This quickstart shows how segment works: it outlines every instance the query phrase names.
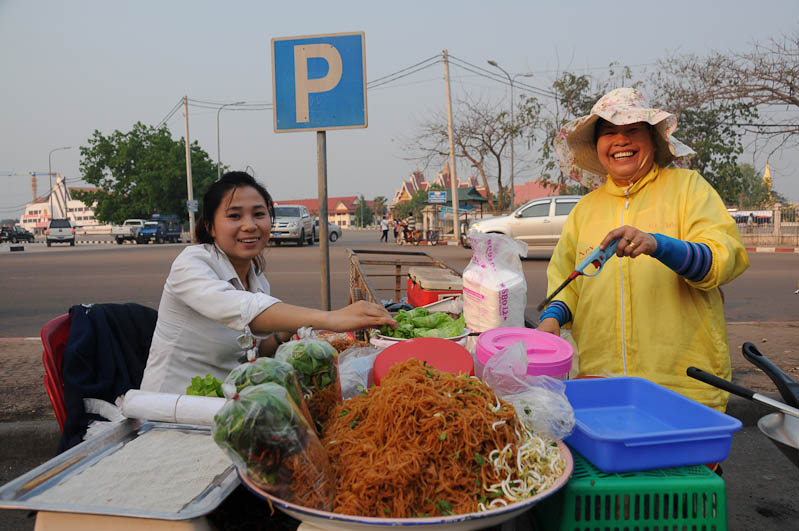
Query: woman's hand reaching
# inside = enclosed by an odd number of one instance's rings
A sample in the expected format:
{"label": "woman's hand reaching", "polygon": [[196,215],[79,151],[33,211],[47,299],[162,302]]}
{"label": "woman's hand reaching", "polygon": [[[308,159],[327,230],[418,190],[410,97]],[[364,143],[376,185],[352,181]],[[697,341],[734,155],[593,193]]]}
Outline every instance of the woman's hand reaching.
{"label": "woman's hand reaching", "polygon": [[657,247],[657,240],[650,234],[631,226],[625,225],[609,232],[600,244],[600,248],[603,249],[615,239],[620,239],[617,245],[616,254],[619,257],[627,256],[634,258],[643,254],[650,255],[656,251]]}
{"label": "woman's hand reaching", "polygon": [[394,328],[398,325],[385,308],[377,304],[365,301],[359,301],[341,309],[329,312],[327,316],[328,324],[326,327],[332,331],[340,332],[356,330],[364,328],[378,328],[383,325],[388,325]]}

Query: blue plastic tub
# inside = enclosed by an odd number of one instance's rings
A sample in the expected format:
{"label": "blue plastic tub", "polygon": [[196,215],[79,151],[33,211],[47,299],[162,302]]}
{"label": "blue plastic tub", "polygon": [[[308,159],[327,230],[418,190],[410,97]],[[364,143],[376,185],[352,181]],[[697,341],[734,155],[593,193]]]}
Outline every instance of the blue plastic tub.
{"label": "blue plastic tub", "polygon": [[739,420],[708,407],[645,379],[631,377],[566,380],[566,394],[574,409],[576,420],[575,430],[564,442],[578,451],[604,473],[614,473],[722,462],[728,456],[733,433],[743,427]]}

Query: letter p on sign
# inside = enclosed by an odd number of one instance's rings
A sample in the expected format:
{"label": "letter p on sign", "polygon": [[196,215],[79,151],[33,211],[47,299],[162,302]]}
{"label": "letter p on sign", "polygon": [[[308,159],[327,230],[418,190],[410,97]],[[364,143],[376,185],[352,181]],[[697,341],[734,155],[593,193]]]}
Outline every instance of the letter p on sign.
{"label": "letter p on sign", "polygon": [[364,33],[354,33],[282,38],[272,38],[272,55],[274,118],[275,132],[352,128],[363,128],[367,126]]}

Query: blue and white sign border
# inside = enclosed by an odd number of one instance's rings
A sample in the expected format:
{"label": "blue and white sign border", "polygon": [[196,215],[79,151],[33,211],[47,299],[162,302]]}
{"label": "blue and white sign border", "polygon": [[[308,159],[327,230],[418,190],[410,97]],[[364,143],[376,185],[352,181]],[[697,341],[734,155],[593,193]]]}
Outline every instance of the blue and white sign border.
{"label": "blue and white sign border", "polygon": [[[273,128],[276,133],[307,131],[320,131],[346,129],[368,128],[367,82],[366,73],[365,44],[365,33],[361,31],[359,32],[349,32],[298,36],[280,37],[275,37],[271,39],[270,46],[272,76],[273,102]],[[311,127],[301,128],[288,128],[278,129],[278,121],[277,116],[278,108],[276,96],[275,42],[279,41],[309,39],[319,39],[340,36],[360,36],[362,45],[361,48],[361,57],[363,78],[362,82],[363,88],[363,123],[351,125]]]}

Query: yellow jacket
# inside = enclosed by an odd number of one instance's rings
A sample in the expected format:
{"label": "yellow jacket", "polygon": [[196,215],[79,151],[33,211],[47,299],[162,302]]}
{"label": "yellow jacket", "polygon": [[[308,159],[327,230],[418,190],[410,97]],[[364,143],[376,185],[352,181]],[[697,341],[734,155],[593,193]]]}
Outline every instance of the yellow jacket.
{"label": "yellow jacket", "polygon": [[579,375],[625,375],[645,378],[721,411],[725,410],[729,394],[686,376],[686,368],[693,365],[725,379],[731,379],[730,357],[721,295],[718,287],[731,281],[748,268],[749,261],[736,226],[715,190],[695,170],[663,169],[655,165],[649,173],[627,189],[616,186],[611,179],[582,199],[570,214],[547,270],[549,291],[558,287],[585,257],[598,246],[610,230],[627,224],[643,231],[708,245],[712,253],[712,267],[701,282],[688,282],[652,256],[642,255],[634,259],[611,257],[596,277],[578,277],[555,298],[568,305],[572,313],[571,331],[579,349]]}

